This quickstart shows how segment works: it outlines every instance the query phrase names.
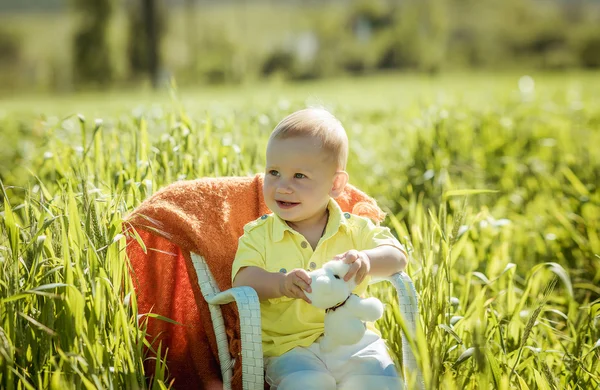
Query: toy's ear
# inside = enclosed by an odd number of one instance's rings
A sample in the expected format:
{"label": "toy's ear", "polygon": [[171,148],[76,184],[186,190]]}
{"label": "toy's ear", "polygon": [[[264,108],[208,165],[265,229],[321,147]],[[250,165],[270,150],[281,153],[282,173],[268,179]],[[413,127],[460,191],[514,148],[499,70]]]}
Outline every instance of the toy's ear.
{"label": "toy's ear", "polygon": [[[348,264],[340,260],[332,260],[325,264],[329,264],[328,267],[333,273],[339,276],[339,279],[343,280],[350,268],[350,264]],[[354,276],[349,280],[345,283],[350,284],[352,290],[356,285],[356,280]]]}
{"label": "toy's ear", "polygon": [[349,269],[349,265],[339,260],[331,260],[323,265],[323,268],[330,271],[334,275],[339,277],[339,279],[343,279],[343,278]]}

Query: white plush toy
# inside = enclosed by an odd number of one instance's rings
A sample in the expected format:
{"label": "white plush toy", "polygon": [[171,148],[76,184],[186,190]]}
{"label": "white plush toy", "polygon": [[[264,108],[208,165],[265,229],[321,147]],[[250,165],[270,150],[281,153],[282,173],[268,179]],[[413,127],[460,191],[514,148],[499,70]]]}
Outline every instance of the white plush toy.
{"label": "white plush toy", "polygon": [[344,281],[344,277],[351,266],[337,259],[324,264],[322,268],[308,273],[311,277],[311,293],[305,293],[315,307],[326,310],[324,325],[324,336],[320,344],[322,351],[329,352],[340,345],[350,345],[360,342],[366,330],[364,321],[375,321],[383,316],[383,304],[376,298],[363,298],[351,293],[356,286],[354,277],[347,282]]}

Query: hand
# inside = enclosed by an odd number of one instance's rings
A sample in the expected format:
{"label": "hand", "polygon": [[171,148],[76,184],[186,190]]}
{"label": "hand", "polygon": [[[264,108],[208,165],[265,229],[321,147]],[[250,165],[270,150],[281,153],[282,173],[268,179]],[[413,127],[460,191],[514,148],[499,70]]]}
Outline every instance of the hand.
{"label": "hand", "polygon": [[340,260],[345,263],[350,264],[350,268],[344,277],[344,281],[347,281],[354,277],[357,284],[360,284],[369,273],[370,271],[370,260],[365,252],[352,249],[342,254],[335,256],[333,260]]}
{"label": "hand", "polygon": [[305,269],[295,269],[287,273],[286,273],[280,284],[280,291],[282,295],[291,298],[302,299],[308,303],[312,302],[307,298],[304,291],[311,292],[310,284],[312,280]]}

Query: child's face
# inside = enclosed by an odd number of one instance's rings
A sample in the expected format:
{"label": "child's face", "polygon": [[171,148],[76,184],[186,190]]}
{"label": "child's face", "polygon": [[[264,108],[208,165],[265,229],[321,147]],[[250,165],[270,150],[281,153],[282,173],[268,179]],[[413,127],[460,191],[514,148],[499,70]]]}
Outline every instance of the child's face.
{"label": "child's face", "polygon": [[338,195],[334,188],[334,183],[336,176],[336,163],[321,149],[319,140],[311,137],[293,137],[285,139],[271,139],[267,147],[266,170],[264,184],[264,195],[267,206],[276,214],[286,221],[309,226],[322,220],[330,197]]}

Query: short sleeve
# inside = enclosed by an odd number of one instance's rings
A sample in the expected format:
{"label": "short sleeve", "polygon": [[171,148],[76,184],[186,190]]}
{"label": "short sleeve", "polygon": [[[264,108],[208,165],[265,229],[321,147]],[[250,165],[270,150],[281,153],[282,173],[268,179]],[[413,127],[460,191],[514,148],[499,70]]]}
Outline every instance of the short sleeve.
{"label": "short sleeve", "polygon": [[395,247],[402,251],[406,256],[407,254],[405,247],[394,237],[389,228],[381,226],[376,226],[372,221],[368,220],[362,231],[362,246],[361,250],[371,249],[380,246],[387,245]]}
{"label": "short sleeve", "polygon": [[264,256],[264,239],[260,239],[260,235],[255,233],[257,231],[247,231],[238,239],[238,247],[232,267],[232,283],[239,270],[242,268],[250,266],[255,266],[264,269],[266,268],[266,264]]}

